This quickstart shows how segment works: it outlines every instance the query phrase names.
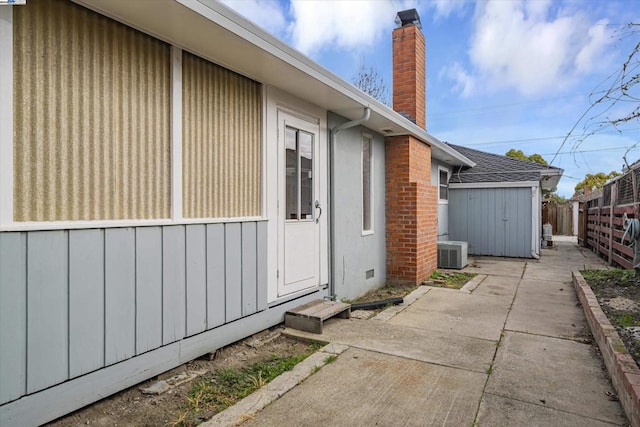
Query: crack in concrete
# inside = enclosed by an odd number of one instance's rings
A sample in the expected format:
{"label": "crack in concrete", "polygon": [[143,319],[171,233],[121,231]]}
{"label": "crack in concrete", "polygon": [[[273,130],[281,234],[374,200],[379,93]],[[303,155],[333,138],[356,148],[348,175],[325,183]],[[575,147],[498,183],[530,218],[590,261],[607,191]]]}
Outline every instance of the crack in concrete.
{"label": "crack in concrete", "polygon": [[480,409],[481,404],[483,400],[489,380],[493,372],[493,368],[497,355],[497,353],[504,338],[505,333],[506,329],[506,325],[513,307],[516,298],[527,267],[528,263],[525,262],[522,273],[517,285],[512,299],[510,304],[502,326],[499,340],[497,341],[495,350],[487,372],[487,377],[484,385],[482,391],[477,407],[475,417],[474,415],[473,425],[477,426]]}

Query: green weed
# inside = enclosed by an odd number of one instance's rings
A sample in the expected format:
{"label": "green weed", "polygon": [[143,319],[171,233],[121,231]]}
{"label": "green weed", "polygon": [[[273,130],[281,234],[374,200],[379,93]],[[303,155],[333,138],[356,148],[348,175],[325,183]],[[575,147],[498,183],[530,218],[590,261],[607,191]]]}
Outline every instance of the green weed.
{"label": "green weed", "polygon": [[637,326],[637,322],[635,322],[633,317],[630,313],[626,313],[617,317],[616,322],[622,327],[626,327]]}
{"label": "green weed", "polygon": [[304,353],[298,355],[283,357],[273,354],[269,359],[255,363],[245,368],[239,369],[232,368],[220,369],[211,372],[195,381],[187,395],[185,407],[169,423],[173,427],[195,425],[202,421],[203,413],[206,418],[223,410],[267,384],[281,374],[292,369],[300,362],[324,345],[318,342],[312,342]]}
{"label": "green weed", "polygon": [[324,363],[327,364],[333,363],[336,359],[337,361],[337,356],[335,355],[330,355],[324,359]]}
{"label": "green weed", "polygon": [[459,289],[463,287],[467,282],[478,274],[473,273],[455,272],[444,272],[436,270],[432,274],[429,279],[430,283],[429,284],[430,286],[451,288],[452,289]]}
{"label": "green weed", "polygon": [[635,281],[636,277],[636,270],[610,269],[608,270],[586,270],[580,272],[587,282],[591,283],[594,282],[602,282],[609,281],[622,284]]}

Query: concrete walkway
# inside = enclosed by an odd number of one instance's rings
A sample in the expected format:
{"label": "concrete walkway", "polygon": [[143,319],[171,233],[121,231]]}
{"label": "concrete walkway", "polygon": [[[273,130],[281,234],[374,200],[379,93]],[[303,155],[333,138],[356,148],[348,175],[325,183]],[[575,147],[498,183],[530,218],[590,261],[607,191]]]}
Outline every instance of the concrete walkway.
{"label": "concrete walkway", "polygon": [[[428,287],[423,296],[394,316],[386,316],[386,320],[334,319],[326,324],[322,340],[349,346],[345,352],[246,422],[244,426],[406,426],[446,425],[515,426],[590,426],[625,425],[627,421],[619,403],[609,398],[613,390],[599,355],[588,338],[586,322],[571,285],[571,271],[587,268],[603,268],[603,263],[597,257],[569,242],[559,242],[555,249],[544,249],[541,261],[477,257],[466,270],[486,276],[472,293]],[[298,336],[319,338],[312,334],[290,331]]]}

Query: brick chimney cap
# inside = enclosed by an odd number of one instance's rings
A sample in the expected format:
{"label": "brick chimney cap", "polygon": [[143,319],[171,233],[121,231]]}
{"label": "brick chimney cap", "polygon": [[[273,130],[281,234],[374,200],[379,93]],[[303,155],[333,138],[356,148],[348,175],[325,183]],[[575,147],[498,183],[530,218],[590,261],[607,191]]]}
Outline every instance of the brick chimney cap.
{"label": "brick chimney cap", "polygon": [[414,8],[398,12],[396,17],[395,22],[398,27],[401,27],[413,24],[417,26],[420,30],[422,27],[421,22],[417,10]]}

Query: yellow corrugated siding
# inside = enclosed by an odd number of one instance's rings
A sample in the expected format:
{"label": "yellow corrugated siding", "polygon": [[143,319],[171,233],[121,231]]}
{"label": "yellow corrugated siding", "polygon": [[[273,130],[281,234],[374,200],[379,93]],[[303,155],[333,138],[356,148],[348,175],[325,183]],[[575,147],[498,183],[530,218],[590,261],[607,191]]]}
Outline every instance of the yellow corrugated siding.
{"label": "yellow corrugated siding", "polygon": [[170,213],[170,50],[167,44],[72,3],[59,0],[29,0],[26,6],[14,7],[14,220],[21,221],[95,220],[168,218]]}
{"label": "yellow corrugated siding", "polygon": [[189,218],[210,218],[256,216],[261,215],[261,131],[262,125],[260,84],[191,54],[185,52],[183,59],[183,215]]}

